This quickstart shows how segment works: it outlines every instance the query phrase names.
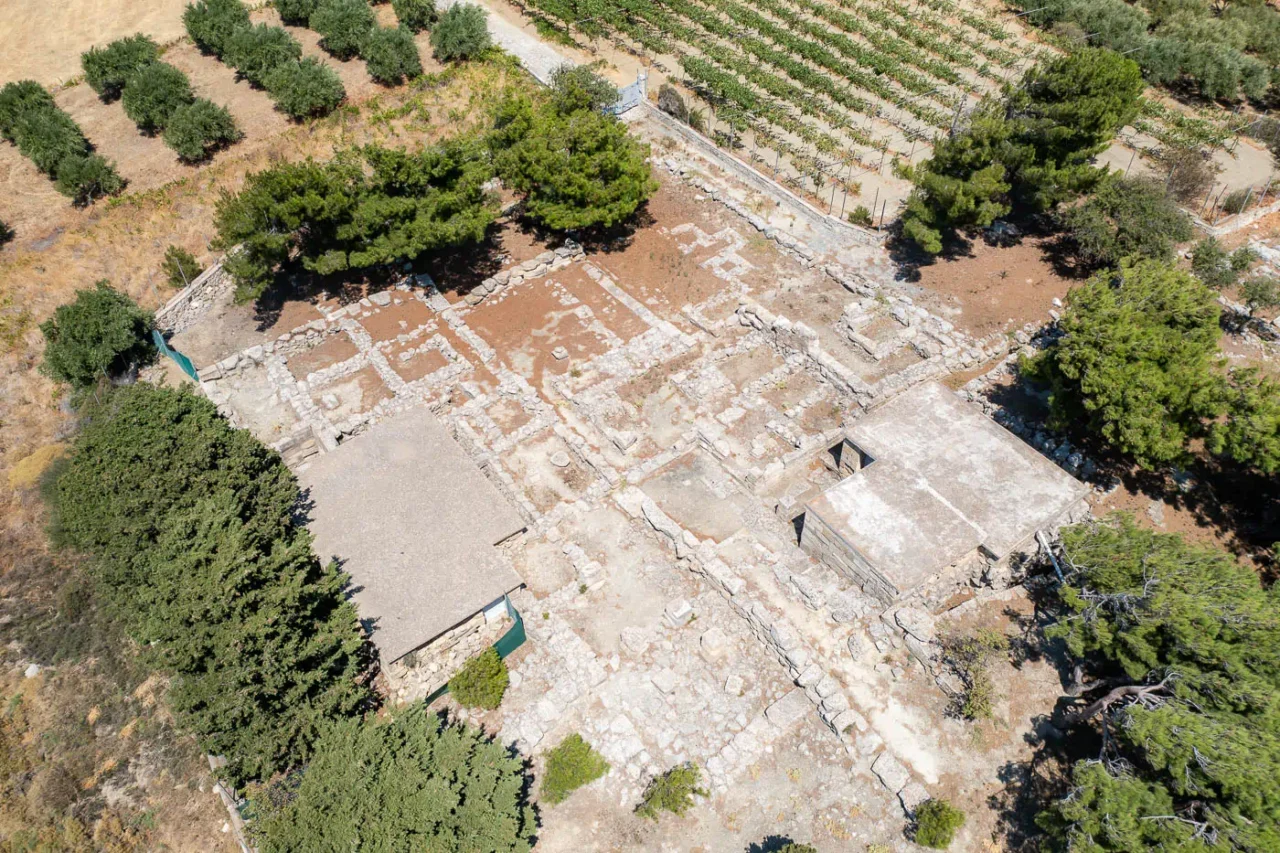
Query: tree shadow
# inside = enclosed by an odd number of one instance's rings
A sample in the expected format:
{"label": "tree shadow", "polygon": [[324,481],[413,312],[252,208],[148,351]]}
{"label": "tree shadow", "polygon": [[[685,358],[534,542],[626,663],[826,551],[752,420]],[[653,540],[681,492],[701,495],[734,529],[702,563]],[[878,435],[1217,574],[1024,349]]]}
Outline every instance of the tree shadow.
{"label": "tree shadow", "polygon": [[920,270],[942,261],[954,260],[973,256],[974,237],[956,233],[944,235],[942,251],[937,254],[927,253],[911,240],[903,236],[900,223],[894,223],[890,230],[890,237],[886,244],[886,248],[892,261],[896,266],[895,280],[910,283],[918,283],[922,278]]}
{"label": "tree shadow", "polygon": [[783,849],[788,845],[798,843],[788,836],[775,835],[771,835],[758,842],[753,842],[747,846],[745,853],[777,853]]}

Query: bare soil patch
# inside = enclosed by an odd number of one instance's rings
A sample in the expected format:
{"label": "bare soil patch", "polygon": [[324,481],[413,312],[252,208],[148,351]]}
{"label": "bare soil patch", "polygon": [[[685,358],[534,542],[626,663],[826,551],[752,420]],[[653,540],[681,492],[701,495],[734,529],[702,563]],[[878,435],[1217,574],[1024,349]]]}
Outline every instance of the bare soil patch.
{"label": "bare soil patch", "polygon": [[976,337],[1019,328],[1029,322],[1040,323],[1047,320],[1055,298],[1062,300],[1080,281],[1063,277],[1055,268],[1047,253],[1046,238],[1026,239],[1011,247],[994,247],[975,239],[967,256],[941,259],[918,269],[922,305],[950,318],[953,323]]}
{"label": "bare soil patch", "polygon": [[298,380],[305,380],[308,375],[354,357],[360,351],[345,333],[340,332],[326,336],[325,340],[305,352],[288,359],[288,367],[291,374]]}

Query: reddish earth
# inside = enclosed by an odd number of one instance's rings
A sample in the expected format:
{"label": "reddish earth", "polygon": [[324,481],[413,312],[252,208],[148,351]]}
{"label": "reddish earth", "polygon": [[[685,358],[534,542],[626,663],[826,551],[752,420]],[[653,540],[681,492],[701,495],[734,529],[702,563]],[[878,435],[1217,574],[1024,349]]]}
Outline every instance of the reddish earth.
{"label": "reddish earth", "polygon": [[406,360],[401,360],[396,349],[389,354],[388,359],[394,371],[407,382],[413,382],[447,366],[449,362],[439,349],[431,349],[424,352],[416,353]]}
{"label": "reddish earth", "polygon": [[344,332],[330,335],[321,343],[307,351],[289,359],[288,364],[290,373],[298,380],[305,380],[308,375],[353,357],[358,353],[357,347]]}
{"label": "reddish earth", "polygon": [[926,291],[919,296],[920,302],[974,336],[981,337],[991,333],[1016,329],[1030,322],[1038,324],[1046,322],[1055,298],[1062,299],[1080,280],[1061,276],[1048,258],[1045,238],[1028,238],[1011,247],[992,247],[980,240],[973,241],[970,256],[943,259],[919,268],[919,286]]}
{"label": "reddish earth", "polygon": [[375,341],[390,340],[401,334],[405,334],[431,321],[435,317],[434,312],[418,299],[413,297],[396,296],[404,300],[399,304],[393,304],[380,309],[371,315],[358,321]]}

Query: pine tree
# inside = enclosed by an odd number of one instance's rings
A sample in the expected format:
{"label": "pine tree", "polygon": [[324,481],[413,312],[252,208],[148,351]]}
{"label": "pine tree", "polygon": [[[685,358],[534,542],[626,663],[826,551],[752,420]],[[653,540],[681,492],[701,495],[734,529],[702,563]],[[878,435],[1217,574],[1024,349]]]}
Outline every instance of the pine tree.
{"label": "pine tree", "polygon": [[1187,273],[1151,260],[1124,262],[1118,270],[1099,273],[1070,294],[1068,307],[1060,321],[1061,337],[1023,368],[1030,377],[1050,384],[1052,420],[1062,428],[1082,428],[1099,436],[1146,467],[1184,460],[1189,440],[1204,434],[1207,422],[1223,411],[1222,375],[1217,370],[1220,310],[1211,291]]}
{"label": "pine tree", "polygon": [[[658,187],[651,175],[647,147],[628,135],[626,126],[615,117],[586,108],[563,112],[553,103],[535,107],[525,100],[505,105],[494,140],[501,140],[496,160],[498,172],[510,187],[525,195],[524,212],[530,219],[554,230],[573,230],[596,227],[612,227],[627,221]],[[580,99],[572,98],[564,103],[578,104]]]}
{"label": "pine tree", "polygon": [[205,750],[228,758],[227,772],[234,782],[262,778],[305,762],[322,725],[329,720],[355,716],[370,704],[371,696],[364,680],[370,661],[369,648],[359,629],[355,608],[343,596],[347,578],[333,565],[323,567],[312,551],[310,534],[292,528],[274,539],[265,538],[263,529],[241,518],[244,509],[235,493],[223,490],[166,519],[155,547],[148,554],[147,582],[135,588],[131,611],[137,615],[139,640],[149,644],[160,668],[176,676],[168,698],[181,725],[194,732]]}
{"label": "pine tree", "polygon": [[112,595],[128,601],[134,590],[148,584],[150,563],[145,552],[155,544],[167,513],[186,509],[207,496],[226,488],[236,494],[247,522],[269,539],[281,535],[290,525],[298,493],[297,482],[278,456],[246,431],[231,428],[209,400],[184,390],[137,384],[116,389],[90,413],[54,486],[53,540],[96,556],[94,573]]}
{"label": "pine tree", "polygon": [[535,815],[525,796],[528,781],[522,761],[475,727],[446,723],[419,705],[394,719],[363,722],[352,720],[335,723],[322,738],[293,795],[273,798],[270,790],[254,802],[264,813],[253,829],[263,853],[342,853],[356,849],[406,853],[413,851],[523,853],[531,849],[536,828]]}
{"label": "pine tree", "polygon": [[1074,767],[1072,789],[1038,818],[1058,850],[1138,852],[1151,849],[1265,851],[1280,847],[1280,622],[1280,596],[1262,587],[1253,571],[1216,549],[1188,545],[1180,536],[1139,529],[1129,516],[1065,529],[1063,552],[1074,573],[1060,589],[1061,619],[1047,634],[1062,641],[1079,662],[1078,680],[1090,675],[1097,680],[1077,688],[1087,696],[1082,706],[1065,718],[1068,726],[1102,725],[1107,733],[1099,758]]}

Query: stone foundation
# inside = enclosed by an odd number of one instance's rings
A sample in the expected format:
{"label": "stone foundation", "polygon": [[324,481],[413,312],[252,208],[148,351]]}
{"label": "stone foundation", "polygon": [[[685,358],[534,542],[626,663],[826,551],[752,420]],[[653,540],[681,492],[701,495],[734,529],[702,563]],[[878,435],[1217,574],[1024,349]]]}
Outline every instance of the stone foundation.
{"label": "stone foundation", "polygon": [[423,699],[447,684],[469,658],[476,656],[495,643],[514,623],[506,614],[492,621],[487,620],[484,612],[480,612],[441,635],[431,642],[400,659],[385,666],[383,672],[388,684],[388,693],[396,702],[407,703]]}

